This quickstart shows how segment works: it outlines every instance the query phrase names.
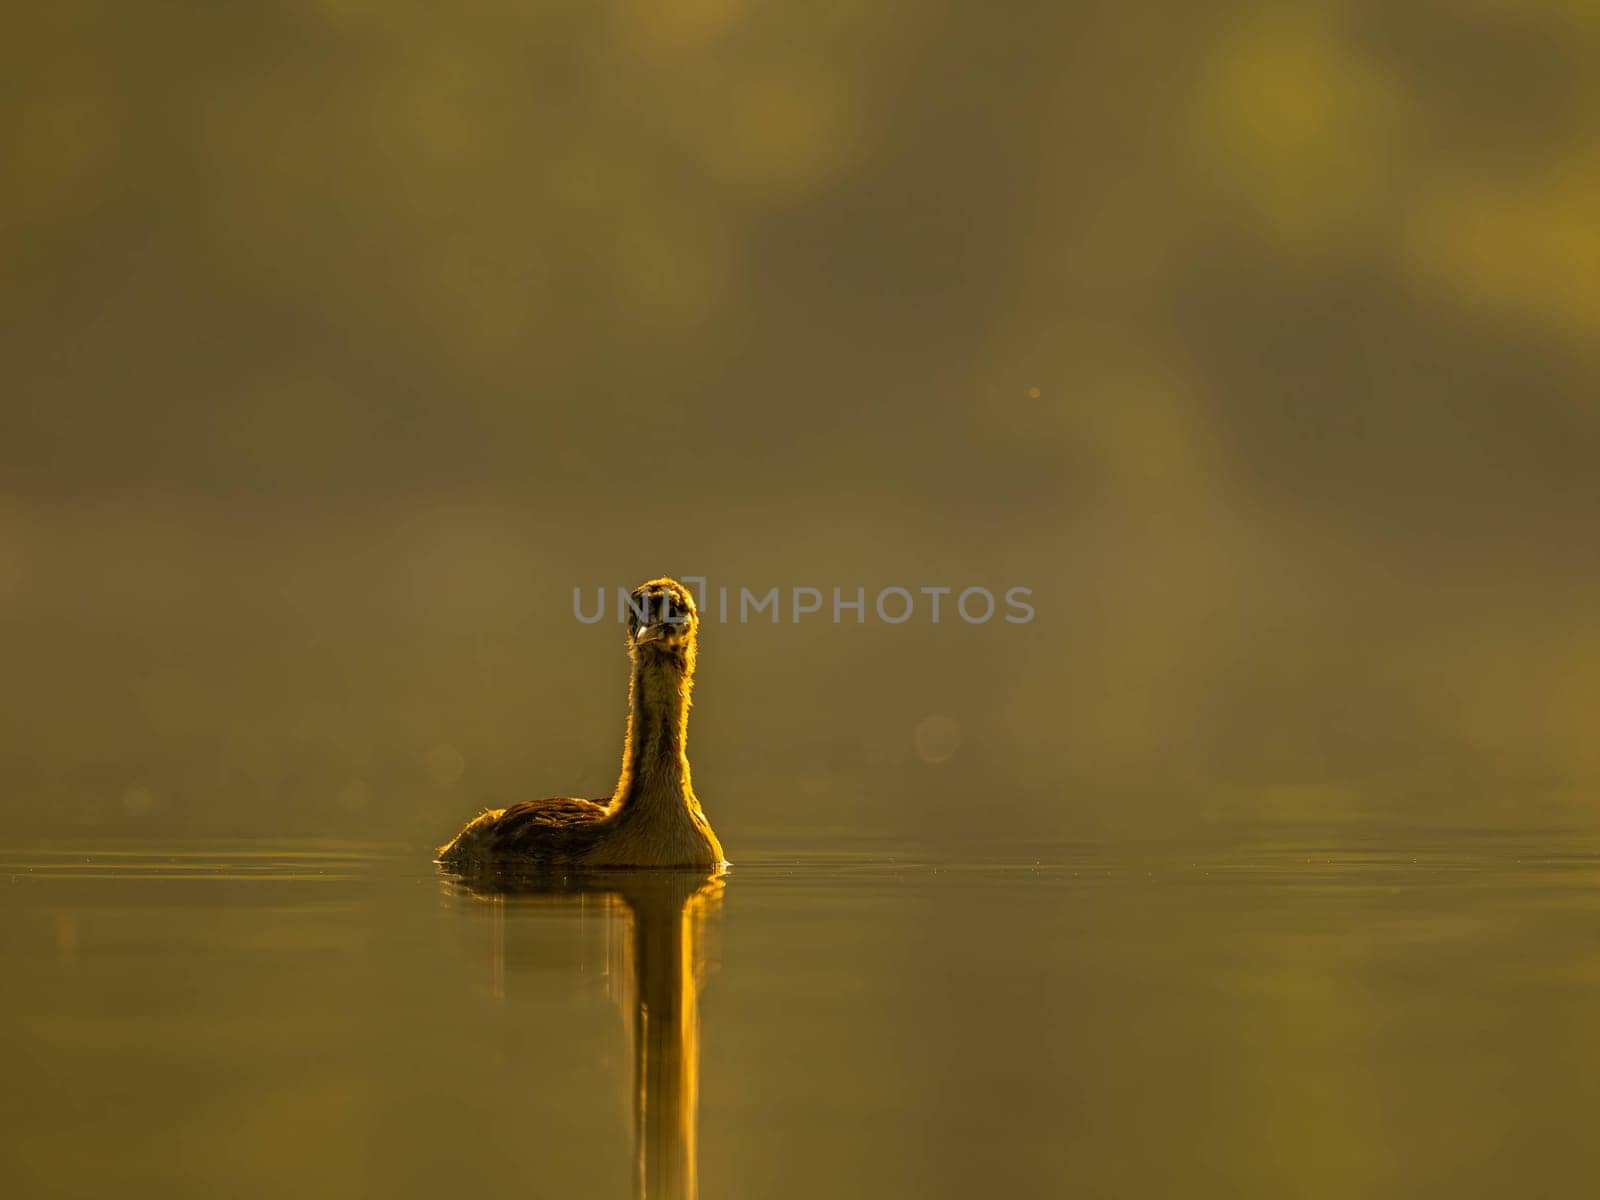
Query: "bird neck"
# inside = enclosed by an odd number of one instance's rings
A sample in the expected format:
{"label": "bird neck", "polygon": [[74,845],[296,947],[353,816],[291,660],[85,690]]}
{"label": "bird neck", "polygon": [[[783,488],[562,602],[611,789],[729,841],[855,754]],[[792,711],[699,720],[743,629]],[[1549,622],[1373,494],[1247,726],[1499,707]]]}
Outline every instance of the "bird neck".
{"label": "bird neck", "polygon": [[634,661],[630,681],[628,727],[621,775],[613,798],[616,807],[640,814],[681,815],[700,811],[692,789],[690,767],[686,753],[687,725],[693,674],[693,651],[691,646],[683,654],[642,656]]}

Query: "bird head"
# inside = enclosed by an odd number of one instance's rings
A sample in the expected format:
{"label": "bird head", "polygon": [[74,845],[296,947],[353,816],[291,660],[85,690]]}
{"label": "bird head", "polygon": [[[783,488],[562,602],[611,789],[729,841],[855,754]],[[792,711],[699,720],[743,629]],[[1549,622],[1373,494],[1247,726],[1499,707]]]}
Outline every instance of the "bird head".
{"label": "bird head", "polygon": [[642,584],[631,592],[628,615],[629,644],[636,654],[678,653],[693,643],[698,623],[698,613],[691,591],[675,580],[664,577]]}

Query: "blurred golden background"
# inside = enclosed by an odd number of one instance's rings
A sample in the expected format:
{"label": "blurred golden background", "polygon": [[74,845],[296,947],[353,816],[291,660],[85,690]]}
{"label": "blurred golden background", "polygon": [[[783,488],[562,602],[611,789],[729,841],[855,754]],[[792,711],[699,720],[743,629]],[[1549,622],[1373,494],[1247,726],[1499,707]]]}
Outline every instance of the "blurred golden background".
{"label": "blurred golden background", "polygon": [[14,836],[337,834],[436,844],[477,808],[541,794],[605,795],[615,778],[625,706],[621,631],[573,619],[571,590],[689,574],[734,587],[1031,586],[1033,624],[708,625],[693,735],[697,787],[727,846],[830,832],[940,845],[1174,831],[1236,821],[1352,818],[1600,824],[1600,568],[1593,549],[1600,520],[1600,10],[1578,0],[1276,5],[581,3],[312,0],[217,6],[73,2],[0,16],[0,663],[0,806]]}

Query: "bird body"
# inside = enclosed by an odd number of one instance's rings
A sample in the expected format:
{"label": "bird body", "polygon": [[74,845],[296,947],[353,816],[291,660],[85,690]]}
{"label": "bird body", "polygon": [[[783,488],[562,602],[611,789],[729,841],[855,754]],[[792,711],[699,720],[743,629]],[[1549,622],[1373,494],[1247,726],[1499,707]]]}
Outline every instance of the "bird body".
{"label": "bird body", "polygon": [[631,664],[628,723],[620,779],[610,799],[552,798],[528,801],[484,813],[470,821],[454,839],[439,849],[438,862],[456,868],[511,866],[670,867],[715,867],[723,864],[722,849],[694,793],[686,750],[687,720],[696,658],[698,615],[691,593],[673,579],[661,578],[640,586],[630,599],[628,648]]}

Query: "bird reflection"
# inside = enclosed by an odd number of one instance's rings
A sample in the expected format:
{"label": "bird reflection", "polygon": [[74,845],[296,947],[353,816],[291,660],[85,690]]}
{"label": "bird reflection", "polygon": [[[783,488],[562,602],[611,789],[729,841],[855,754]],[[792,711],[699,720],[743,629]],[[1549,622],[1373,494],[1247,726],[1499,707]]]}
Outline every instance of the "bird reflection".
{"label": "bird reflection", "polygon": [[624,923],[621,1002],[632,1028],[635,1195],[643,1200],[694,1200],[697,1195],[697,1120],[699,1053],[698,991],[715,956],[710,947],[720,915],[724,882],[720,874],[701,871],[637,870],[556,874],[498,872],[448,878],[450,891],[492,903],[493,931],[490,966],[495,994],[504,995],[506,944],[505,906],[509,903],[550,903],[587,911],[597,902]]}

